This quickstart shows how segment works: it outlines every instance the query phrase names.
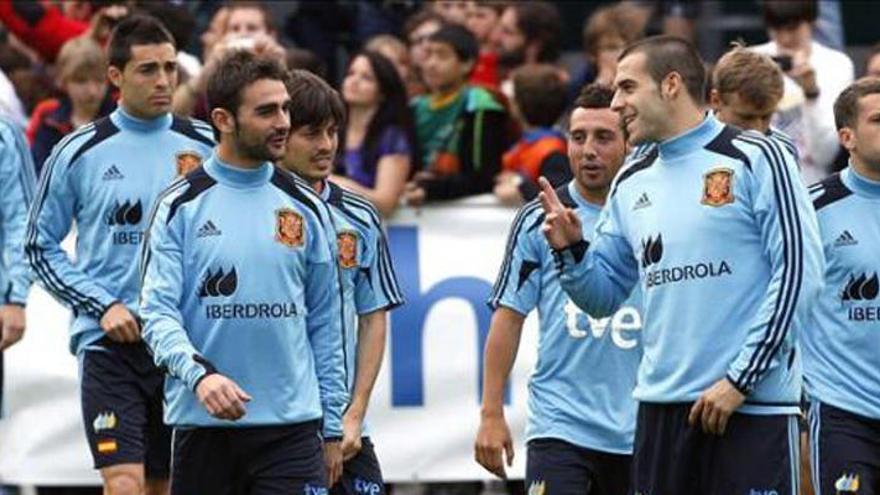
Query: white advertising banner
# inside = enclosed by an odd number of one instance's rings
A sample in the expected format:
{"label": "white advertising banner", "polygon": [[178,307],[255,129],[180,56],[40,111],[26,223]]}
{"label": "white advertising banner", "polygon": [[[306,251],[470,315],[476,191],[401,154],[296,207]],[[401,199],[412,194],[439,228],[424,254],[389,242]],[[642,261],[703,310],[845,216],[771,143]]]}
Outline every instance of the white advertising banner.
{"label": "white advertising banner", "polygon": [[[445,205],[400,210],[389,224],[388,233],[394,263],[407,303],[392,313],[384,364],[373,394],[368,419],[369,427],[387,482],[478,480],[490,476],[473,461],[473,441],[478,426],[482,350],[492,314],[485,303],[503,255],[507,232],[515,210],[496,206],[490,198],[482,197]],[[77,360],[67,350],[68,312],[37,286],[32,290],[27,310],[28,327],[25,339],[5,354],[4,416],[0,422],[0,479],[1,483],[26,485],[97,484],[99,478],[93,470],[81,419],[77,381]],[[522,442],[526,410],[526,381],[536,359],[536,317],[527,320],[520,351],[510,384],[507,417],[517,443],[515,463],[508,475],[522,477],[525,458]]]}

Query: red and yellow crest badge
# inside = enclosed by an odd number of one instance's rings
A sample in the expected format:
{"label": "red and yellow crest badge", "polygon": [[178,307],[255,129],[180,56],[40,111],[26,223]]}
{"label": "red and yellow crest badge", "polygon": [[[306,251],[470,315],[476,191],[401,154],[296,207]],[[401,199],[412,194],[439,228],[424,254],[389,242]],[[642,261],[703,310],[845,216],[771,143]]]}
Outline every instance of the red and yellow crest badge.
{"label": "red and yellow crest badge", "polygon": [[202,156],[194,151],[183,151],[176,154],[176,168],[178,176],[182,176],[187,174],[194,170],[202,164]]}
{"label": "red and yellow crest badge", "polygon": [[284,245],[292,248],[304,246],[305,230],[303,218],[299,213],[291,209],[284,208],[276,210],[275,240]]}
{"label": "red and yellow crest badge", "polygon": [[358,265],[358,261],[357,257],[358,251],[358,237],[356,232],[350,231],[342,231],[337,234],[338,260],[340,267],[344,269],[352,268]]}
{"label": "red and yellow crest badge", "polygon": [[701,203],[708,206],[719,207],[724,205],[733,203],[735,200],[733,189],[734,171],[729,168],[720,167],[711,170],[704,175],[704,185]]}

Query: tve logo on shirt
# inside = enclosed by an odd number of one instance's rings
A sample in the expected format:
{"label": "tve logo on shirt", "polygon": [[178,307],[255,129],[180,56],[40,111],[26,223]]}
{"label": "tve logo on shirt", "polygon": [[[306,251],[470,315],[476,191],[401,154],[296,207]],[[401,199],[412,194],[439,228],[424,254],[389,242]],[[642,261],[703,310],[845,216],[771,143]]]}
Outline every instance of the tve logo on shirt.
{"label": "tve logo on shirt", "polygon": [[[126,200],[121,203],[117,200],[105,217],[106,224],[110,227],[119,228],[133,227],[139,224],[143,218],[143,207],[140,199],[136,200]],[[140,229],[135,230],[122,230],[114,231],[112,235],[112,241],[114,245],[137,245],[142,241],[143,233]]]}
{"label": "tve logo on shirt", "polygon": [[[296,317],[298,313],[296,302],[225,302],[223,303],[210,303],[205,305],[205,318],[210,319],[275,319]],[[227,298],[235,295],[239,286],[239,274],[233,265],[227,270],[221,267],[214,270],[208,269],[199,286],[197,293],[200,301],[216,298]]]}
{"label": "tve logo on shirt", "polygon": [[849,278],[842,290],[840,295],[842,303],[849,303],[848,314],[849,321],[876,321],[880,320],[880,306],[866,306],[865,304],[875,300],[880,294],[880,283],[877,272],[872,273],[851,274]]}
{"label": "tve logo on shirt", "polygon": [[600,339],[608,332],[614,345],[623,350],[634,349],[638,344],[637,339],[628,337],[624,332],[636,332],[641,330],[643,325],[641,316],[636,308],[629,306],[623,306],[612,316],[599,319],[595,319],[582,311],[569,299],[565,307],[567,318],[567,327],[569,335],[574,338],[585,338],[590,335],[595,339]]}
{"label": "tve logo on shirt", "polygon": [[646,288],[651,288],[670,283],[674,283],[697,279],[712,278],[733,274],[731,268],[725,260],[708,262],[700,262],[693,264],[676,266],[669,268],[656,268],[650,271],[648,268],[658,264],[662,261],[664,254],[664,248],[662,234],[655,235],[641,241],[642,246],[641,265],[645,272]]}

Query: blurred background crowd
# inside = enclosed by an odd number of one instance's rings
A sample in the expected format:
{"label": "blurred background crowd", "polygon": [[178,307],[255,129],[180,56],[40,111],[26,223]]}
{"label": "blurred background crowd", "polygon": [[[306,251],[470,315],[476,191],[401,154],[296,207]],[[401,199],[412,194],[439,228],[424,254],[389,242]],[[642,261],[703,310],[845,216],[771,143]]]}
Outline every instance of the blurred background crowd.
{"label": "blurred background crowd", "polygon": [[535,178],[544,174],[556,185],[569,179],[563,132],[568,108],[584,83],[613,83],[617,55],[626,44],[650,34],[673,34],[695,41],[706,61],[715,61],[736,41],[773,57],[786,76],[783,94],[767,100],[774,105],[772,124],[796,141],[806,183],[821,178],[843,165],[832,116],[833,99],[855,77],[867,73],[880,74],[880,59],[869,20],[880,14],[880,6],[869,2],[813,1],[687,1],[683,0],[602,2],[498,1],[259,1],[1,0],[0,9],[0,112],[26,129],[38,169],[62,136],[115,108],[115,95],[105,76],[107,62],[102,49],[111,28],[124,16],[143,11],[161,19],[177,39],[181,80],[174,97],[175,113],[207,119],[205,83],[222,55],[230,50],[251,50],[318,74],[340,90],[349,114],[342,132],[335,181],[367,196],[388,217],[399,204],[417,205],[492,192],[502,204],[517,205],[536,196]]}
{"label": "blurred background crowd", "polygon": [[[768,79],[766,88],[741,106],[770,116],[773,126],[791,136],[798,149],[804,180],[810,183],[846,165],[835,130],[832,105],[836,97],[857,75],[880,75],[880,44],[872,22],[880,16],[880,3],[830,0],[658,1],[464,1],[370,0],[274,1],[0,0],[0,113],[25,129],[38,170],[63,135],[114,110],[116,97],[106,78],[107,59],[102,48],[113,25],[134,12],[150,13],[162,21],[177,39],[180,82],[174,96],[174,113],[207,119],[205,84],[223,54],[233,50],[249,50],[283,61],[287,67],[311,70],[339,90],[348,109],[333,180],[366,196],[388,218],[401,204],[418,205],[490,193],[502,204],[516,206],[537,196],[536,178],[542,175],[559,185],[571,178],[566,156],[566,115],[581,87],[590,82],[613,83],[617,56],[627,44],[650,34],[672,34],[695,41],[706,61],[716,61],[736,42],[771,56],[785,75],[782,89]],[[476,494],[483,486],[449,485],[417,489]]]}

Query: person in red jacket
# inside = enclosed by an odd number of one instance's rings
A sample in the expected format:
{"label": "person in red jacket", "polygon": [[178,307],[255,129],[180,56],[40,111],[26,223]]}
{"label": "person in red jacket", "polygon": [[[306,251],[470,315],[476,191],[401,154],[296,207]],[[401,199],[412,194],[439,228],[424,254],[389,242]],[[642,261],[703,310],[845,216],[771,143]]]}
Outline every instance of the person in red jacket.
{"label": "person in red jacket", "polygon": [[93,2],[85,1],[70,2],[70,12],[65,12],[49,0],[27,1],[0,0],[0,22],[21,41],[35,50],[43,60],[50,63],[54,62],[64,44],[71,39],[86,34],[103,43],[113,25],[128,13],[127,7],[120,5],[109,5],[99,9]]}
{"label": "person in red jacket", "polygon": [[502,156],[502,172],[495,177],[494,195],[505,205],[519,205],[536,197],[539,191],[537,180],[542,175],[555,187],[566,183],[572,179],[567,157],[567,144],[565,135],[553,127],[566,109],[567,87],[556,67],[545,64],[528,64],[517,69],[512,76],[514,96],[513,114],[523,128],[522,138]]}

